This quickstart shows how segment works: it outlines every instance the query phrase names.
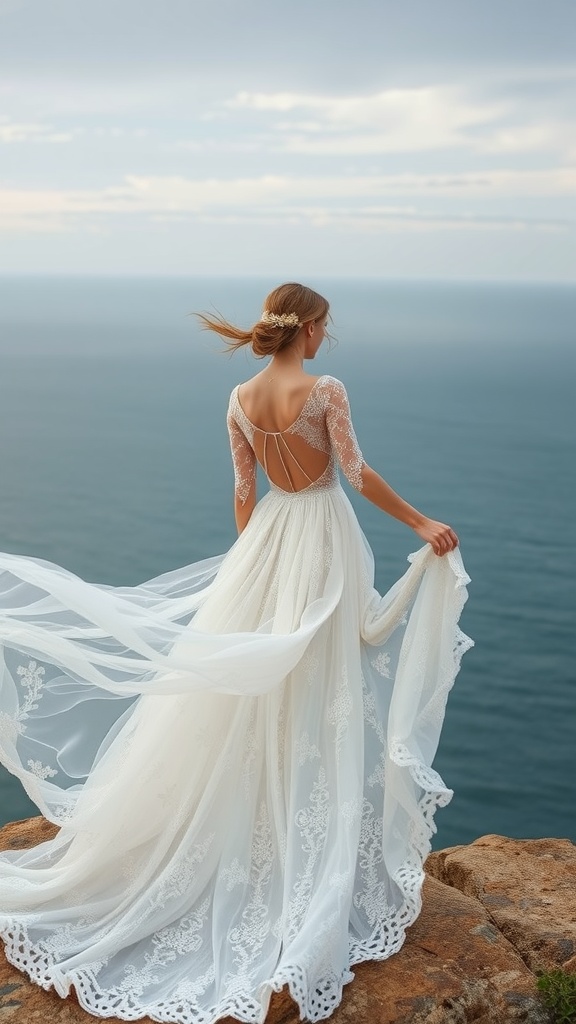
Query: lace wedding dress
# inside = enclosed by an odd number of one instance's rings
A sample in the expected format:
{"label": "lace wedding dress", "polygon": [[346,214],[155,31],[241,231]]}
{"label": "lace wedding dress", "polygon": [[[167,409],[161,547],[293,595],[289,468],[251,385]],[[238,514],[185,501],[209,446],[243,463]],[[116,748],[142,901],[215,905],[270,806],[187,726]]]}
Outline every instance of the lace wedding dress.
{"label": "lace wedding dress", "polygon": [[246,419],[235,388],[227,413],[238,497],[244,501],[254,479],[256,456],[268,472],[270,489],[227,554],[179,569],[132,588],[87,583],[59,566],[31,557],[0,554],[0,760],[21,782],[44,816],[61,827],[55,838],[30,850],[0,853],[0,930],[9,960],[38,984],[65,997],[74,985],[81,1005],[94,1016],[206,1024],[228,1014],[247,1022],[263,1022],[272,992],[287,984],[303,1015],[313,1021],[331,1016],[358,962],[384,959],[398,951],[421,908],[424,857],[429,853],[435,810],[453,795],[432,767],[447,699],[469,639],[457,628],[469,581],[458,550],[438,558],[428,544],[409,557],[409,568],[383,597],[373,587],[373,557],[338,477],[338,462],[351,483],[361,490],[362,456],[353,430],[345,388],[337,379],[318,377],[296,422],[280,433],[265,432]]}

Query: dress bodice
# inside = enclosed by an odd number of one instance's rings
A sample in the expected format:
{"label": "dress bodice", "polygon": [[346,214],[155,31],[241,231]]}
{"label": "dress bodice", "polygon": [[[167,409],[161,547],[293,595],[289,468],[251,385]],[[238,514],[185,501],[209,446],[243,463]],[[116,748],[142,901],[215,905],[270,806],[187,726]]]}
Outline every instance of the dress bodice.
{"label": "dress bodice", "polygon": [[342,382],[329,375],[322,375],[315,381],[297,417],[289,427],[282,431],[265,431],[253,424],[244,412],[239,400],[237,385],[231,393],[227,419],[235,477],[235,489],[238,499],[244,504],[254,482],[257,462],[261,465],[273,489],[292,493],[334,486],[338,478],[337,463],[341,467],[347,478],[356,489],[362,490],[362,470],[364,461],[353,427],[346,390]]}

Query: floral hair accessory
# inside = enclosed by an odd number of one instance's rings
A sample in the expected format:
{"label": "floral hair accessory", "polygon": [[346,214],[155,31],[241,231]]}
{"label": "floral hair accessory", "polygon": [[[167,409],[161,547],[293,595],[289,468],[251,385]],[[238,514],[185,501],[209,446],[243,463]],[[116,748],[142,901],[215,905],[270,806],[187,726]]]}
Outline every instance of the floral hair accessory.
{"label": "floral hair accessory", "polygon": [[297,314],[295,312],[283,314],[276,314],[264,309],[261,319],[262,322],[276,325],[274,326],[283,327],[289,326],[291,327],[302,326]]}

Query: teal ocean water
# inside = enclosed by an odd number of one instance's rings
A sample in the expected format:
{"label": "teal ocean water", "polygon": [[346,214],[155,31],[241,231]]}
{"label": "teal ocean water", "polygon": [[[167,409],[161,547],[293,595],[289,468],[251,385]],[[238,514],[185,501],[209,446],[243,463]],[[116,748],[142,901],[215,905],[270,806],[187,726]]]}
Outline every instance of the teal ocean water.
{"label": "teal ocean water", "polygon": [[[435,849],[494,832],[518,837],[563,836],[576,840],[575,641],[576,293],[576,287],[421,284],[315,280],[309,282],[329,297],[338,343],[309,364],[310,373],[331,373],[345,381],[363,456],[412,504],[455,527],[472,584],[461,626],[475,641],[451,694],[435,767],[454,791],[453,801],[436,815]],[[217,337],[200,332],[189,311],[215,309],[247,326],[257,317],[264,297],[276,280],[0,278],[0,549],[48,558],[91,580],[130,585],[184,564],[225,551],[235,539],[231,497],[233,483],[224,416],[231,387],[261,367],[244,352],[227,358]],[[420,546],[419,538],[347,488],[377,560],[377,587],[383,592],[405,571],[407,555]],[[16,780],[0,768],[0,823],[37,813]]]}

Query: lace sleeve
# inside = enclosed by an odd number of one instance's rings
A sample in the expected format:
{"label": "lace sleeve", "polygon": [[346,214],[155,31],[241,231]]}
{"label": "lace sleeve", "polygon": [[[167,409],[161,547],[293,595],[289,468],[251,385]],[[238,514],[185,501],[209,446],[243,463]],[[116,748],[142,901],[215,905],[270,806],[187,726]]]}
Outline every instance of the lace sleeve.
{"label": "lace sleeve", "polygon": [[238,424],[234,416],[234,405],[235,391],[231,397],[227,415],[227,421],[234,472],[235,484],[235,494],[244,506],[255,480],[256,470],[256,459],[255,454],[248,440]]}
{"label": "lace sleeve", "polygon": [[350,408],[347,393],[343,384],[335,378],[330,378],[327,389],[326,422],[331,442],[335,451],[340,465],[349,482],[359,491],[363,489],[362,470],[365,463],[359,446],[351,419]]}

